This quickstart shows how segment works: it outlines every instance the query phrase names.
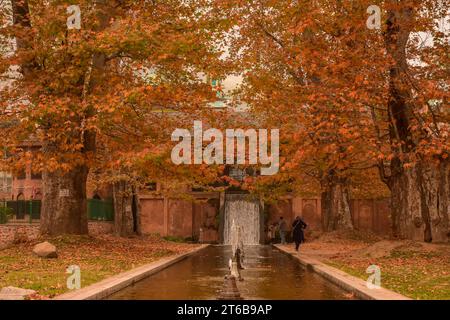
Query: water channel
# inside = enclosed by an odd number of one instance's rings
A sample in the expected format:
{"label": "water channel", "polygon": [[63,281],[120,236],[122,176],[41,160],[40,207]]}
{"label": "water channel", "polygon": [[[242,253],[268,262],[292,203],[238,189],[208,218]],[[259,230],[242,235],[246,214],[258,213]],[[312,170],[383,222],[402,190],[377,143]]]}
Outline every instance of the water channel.
{"label": "water channel", "polygon": [[[298,261],[274,248],[275,247],[258,245],[245,247],[244,269],[241,273],[244,280],[237,283],[238,288],[243,298],[251,300],[258,299],[289,300],[319,300],[346,299],[344,291],[313,272],[304,269]],[[135,300],[200,300],[217,299],[224,283],[224,276],[229,274],[228,261],[231,255],[231,246],[211,246],[109,297],[109,299],[116,300],[130,299]]]}

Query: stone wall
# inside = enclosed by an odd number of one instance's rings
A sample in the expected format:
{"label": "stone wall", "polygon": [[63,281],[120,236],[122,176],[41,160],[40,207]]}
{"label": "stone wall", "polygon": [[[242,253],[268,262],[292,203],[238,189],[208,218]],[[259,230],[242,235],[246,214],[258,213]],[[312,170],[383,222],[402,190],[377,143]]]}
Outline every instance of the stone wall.
{"label": "stone wall", "polygon": [[114,222],[104,221],[89,221],[88,224],[89,234],[92,235],[110,234],[114,232]]}
{"label": "stone wall", "polygon": [[[24,223],[14,222],[16,223],[11,223],[0,225],[0,248],[7,246],[14,243],[28,241],[37,239],[39,236],[39,223]],[[113,232],[114,225],[112,222],[94,221],[89,221],[89,234],[91,235],[108,234]]]}
{"label": "stone wall", "polygon": [[158,234],[162,236],[171,236],[183,238],[190,238],[204,242],[217,242],[219,238],[218,233],[217,217],[219,210],[220,193],[196,193],[192,195],[195,199],[188,200],[140,195],[140,212],[141,230],[143,234]]}
{"label": "stone wall", "polygon": [[[391,231],[390,210],[389,199],[374,200],[370,199],[355,199],[350,201],[350,207],[354,226],[357,230],[368,231],[381,235],[389,235]],[[309,226],[308,229],[320,231],[322,229],[321,212],[321,205],[320,198],[312,199],[305,199],[294,197],[296,198],[288,198],[273,205],[268,205],[269,219],[269,223],[277,223],[280,216],[284,217],[290,226],[296,216],[301,216]]]}

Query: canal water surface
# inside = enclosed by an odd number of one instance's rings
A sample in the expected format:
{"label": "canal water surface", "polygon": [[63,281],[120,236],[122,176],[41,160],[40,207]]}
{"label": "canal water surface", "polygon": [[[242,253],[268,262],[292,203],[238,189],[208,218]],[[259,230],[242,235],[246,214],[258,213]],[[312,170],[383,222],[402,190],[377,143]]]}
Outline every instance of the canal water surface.
{"label": "canal water surface", "polygon": [[[313,299],[315,300],[346,299],[345,292],[313,272],[305,270],[298,261],[270,246],[245,246],[245,252],[244,269],[241,276],[245,279],[237,283],[239,290],[244,299],[262,299],[285,300]],[[116,300],[128,299],[135,300],[150,300],[154,299],[167,300],[205,300],[217,298],[224,283],[224,276],[228,274],[228,261],[231,255],[231,246],[210,246],[203,250],[109,297],[109,299]]]}

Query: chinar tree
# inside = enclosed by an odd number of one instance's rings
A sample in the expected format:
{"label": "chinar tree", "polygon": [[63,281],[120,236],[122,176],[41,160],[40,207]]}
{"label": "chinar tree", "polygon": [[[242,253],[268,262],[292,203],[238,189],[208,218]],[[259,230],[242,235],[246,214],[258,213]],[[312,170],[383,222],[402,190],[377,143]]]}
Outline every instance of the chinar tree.
{"label": "chinar tree", "polygon": [[[202,21],[199,17],[200,7],[209,1],[86,1],[41,1],[13,0],[2,17],[11,20],[0,29],[0,47],[11,46],[11,39],[16,43],[8,54],[2,55],[0,63],[2,77],[11,80],[1,91],[0,108],[1,122],[9,124],[1,127],[2,147],[8,148],[8,162],[33,161],[33,167],[43,172],[43,192],[41,222],[41,232],[45,234],[87,234],[86,182],[91,169],[99,159],[98,154],[99,141],[106,143],[108,130],[120,121],[132,119],[125,114],[134,111],[132,103],[140,93],[153,92],[165,90],[165,100],[159,100],[162,94],[147,94],[147,105],[156,108],[174,101],[173,106],[184,104],[192,97],[198,98],[206,89],[199,84],[197,74],[211,64],[215,54],[207,42],[207,30],[198,26]],[[30,139],[39,143],[41,147],[30,160],[28,151],[20,147],[25,139]],[[116,197],[120,214],[128,214],[128,203],[122,199],[127,190]],[[136,230],[126,223],[118,225],[118,233],[122,235]],[[170,79],[170,85],[156,86],[152,83],[156,79]],[[160,121],[146,123],[156,130],[165,124]]]}
{"label": "chinar tree", "polygon": [[[313,1],[229,1],[225,8],[236,26],[230,34],[231,59],[245,79],[241,94],[255,116],[264,119],[266,124],[280,127],[282,164],[281,174],[274,178],[284,182],[290,181],[295,189],[302,191],[306,185],[310,194],[312,189],[321,194],[323,227],[325,231],[353,229],[350,207],[350,192],[353,175],[360,175],[373,164],[368,153],[370,147],[366,142],[370,118],[367,113],[361,113],[364,103],[358,100],[360,70],[346,71],[353,65],[348,55],[364,39],[351,41],[352,33],[361,26],[340,23],[347,15],[347,8],[339,2]],[[269,180],[269,185],[280,184]]]}
{"label": "chinar tree", "polygon": [[[448,77],[448,57],[450,32],[448,28],[448,4],[444,1],[390,1],[381,2],[384,22],[377,43],[384,45],[385,55],[385,65],[387,100],[380,117],[373,117],[378,128],[385,129],[387,134],[377,136],[380,143],[388,146],[388,153],[381,153],[379,167],[381,176],[392,192],[391,205],[394,237],[423,240],[427,242],[436,241],[448,241],[450,237],[450,218],[449,153],[450,149],[449,136]],[[382,117],[387,123],[379,123]]]}
{"label": "chinar tree", "polygon": [[[321,187],[324,230],[351,228],[348,192],[354,180],[362,181],[366,177],[366,183],[379,187],[379,181],[383,181],[390,190],[392,217],[392,229],[394,237],[430,241],[447,241],[449,234],[449,189],[448,88],[446,68],[448,64],[448,13],[444,1],[259,1],[224,1],[224,8],[236,25],[230,37],[231,56],[244,78],[243,95],[255,113],[270,123],[281,125],[283,173],[291,178],[284,181],[307,181],[306,177],[313,177]],[[372,173],[374,168],[379,170],[380,179],[374,182]]]}

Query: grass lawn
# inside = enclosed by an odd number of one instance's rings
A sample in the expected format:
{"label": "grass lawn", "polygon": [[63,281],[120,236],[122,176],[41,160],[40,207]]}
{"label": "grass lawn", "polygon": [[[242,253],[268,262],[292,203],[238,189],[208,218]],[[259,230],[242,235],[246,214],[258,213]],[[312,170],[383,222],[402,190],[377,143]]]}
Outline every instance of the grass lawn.
{"label": "grass lawn", "polygon": [[431,251],[415,248],[414,245],[407,245],[392,250],[389,255],[383,257],[373,258],[368,257],[348,258],[341,256],[329,259],[326,263],[338,268],[352,275],[366,280],[370,276],[366,272],[367,267],[373,264],[378,265],[381,269],[381,285],[386,288],[397,292],[414,299],[431,299],[450,300],[450,246],[446,245],[442,245],[441,249]]}
{"label": "grass lawn", "polygon": [[371,274],[366,273],[367,268],[372,265],[378,265],[381,270],[381,286],[414,299],[431,299],[450,300],[450,243],[428,243],[406,240],[394,240],[368,233],[354,230],[355,231],[337,231],[328,233],[310,234],[305,244],[301,246],[301,251],[305,254],[318,259],[325,263],[364,280],[368,279]]}
{"label": "grass lawn", "polygon": [[71,265],[79,265],[81,272],[81,285],[84,287],[116,274],[157,260],[161,258],[185,252],[191,250],[195,245],[166,241],[156,236],[124,239],[111,236],[92,237],[86,236],[66,236],[46,239],[57,247],[58,259],[42,259],[33,254],[32,250],[34,245],[43,240],[15,245],[6,249],[0,250],[0,287],[11,286],[36,290],[38,294],[37,298],[50,298],[68,291],[66,284],[67,278],[66,269]]}

